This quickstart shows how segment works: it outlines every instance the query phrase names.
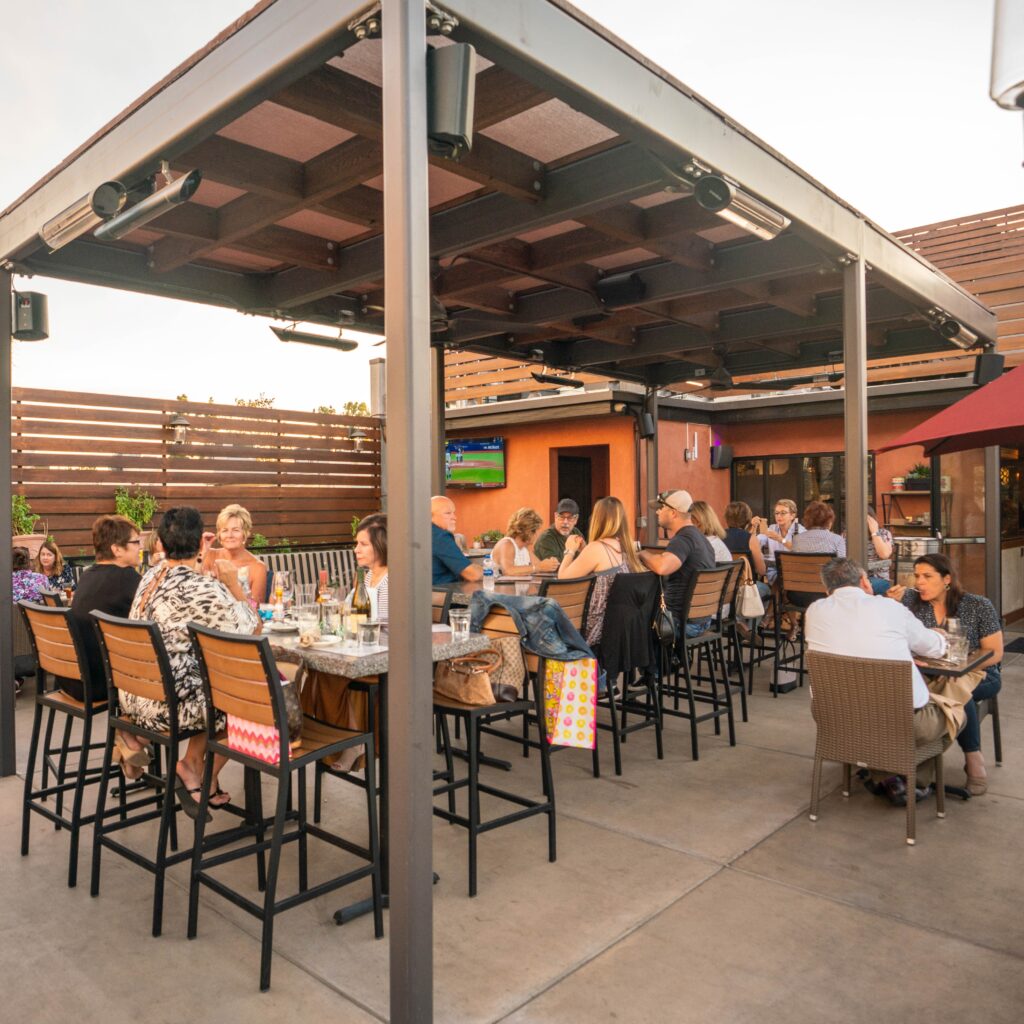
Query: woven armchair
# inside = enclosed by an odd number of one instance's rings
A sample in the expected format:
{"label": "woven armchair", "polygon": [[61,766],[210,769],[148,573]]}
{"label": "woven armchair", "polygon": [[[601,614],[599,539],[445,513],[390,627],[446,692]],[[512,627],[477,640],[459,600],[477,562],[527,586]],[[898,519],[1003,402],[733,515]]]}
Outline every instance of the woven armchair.
{"label": "woven armchair", "polygon": [[810,810],[811,821],[817,820],[822,762],[826,760],[841,762],[844,770],[843,797],[849,797],[852,764],[907,777],[906,843],[915,844],[915,788],[918,766],[930,760],[935,761],[935,785],[938,817],[945,817],[942,759],[944,744],[942,739],[922,747],[915,746],[911,663],[834,655],[811,651],[807,654],[812,690],[811,711],[817,726]]}

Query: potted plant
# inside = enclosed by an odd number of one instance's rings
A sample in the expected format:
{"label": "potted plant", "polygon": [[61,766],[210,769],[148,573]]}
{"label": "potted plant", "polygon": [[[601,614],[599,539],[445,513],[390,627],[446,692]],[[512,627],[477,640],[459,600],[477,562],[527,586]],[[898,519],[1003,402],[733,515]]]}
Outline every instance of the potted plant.
{"label": "potted plant", "polygon": [[12,546],[20,546],[28,549],[31,558],[35,559],[42,544],[47,539],[47,531],[44,523],[42,530],[36,530],[36,524],[39,520],[40,516],[32,512],[30,504],[23,495],[11,494]]}
{"label": "potted plant", "polygon": [[503,531],[496,529],[492,529],[483,532],[477,539],[481,542],[481,546],[487,548],[493,547],[504,535]]}
{"label": "potted plant", "polygon": [[118,515],[124,516],[136,525],[144,544],[149,532],[146,528],[159,508],[157,501],[153,496],[141,488],[136,488],[134,495],[125,487],[118,487],[115,491],[115,510]]}
{"label": "potted plant", "polygon": [[918,462],[911,467],[906,476],[906,490],[926,491],[930,489],[931,483],[931,469],[930,464],[923,462]]}

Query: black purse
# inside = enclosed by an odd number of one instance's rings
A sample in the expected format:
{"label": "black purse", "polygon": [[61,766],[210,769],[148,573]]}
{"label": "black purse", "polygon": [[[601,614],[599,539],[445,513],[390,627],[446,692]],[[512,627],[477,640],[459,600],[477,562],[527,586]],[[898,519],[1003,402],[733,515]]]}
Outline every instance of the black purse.
{"label": "black purse", "polygon": [[653,628],[658,640],[664,647],[669,648],[674,646],[677,634],[675,615],[666,607],[663,582],[659,577],[660,593],[660,603],[654,617]]}

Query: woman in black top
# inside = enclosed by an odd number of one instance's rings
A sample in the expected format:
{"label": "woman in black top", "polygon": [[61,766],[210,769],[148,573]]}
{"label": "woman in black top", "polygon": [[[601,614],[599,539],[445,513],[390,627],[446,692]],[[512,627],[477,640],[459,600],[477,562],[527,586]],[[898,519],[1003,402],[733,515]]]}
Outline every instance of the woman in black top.
{"label": "woman in black top", "polygon": [[[92,525],[96,562],[84,571],[71,603],[72,616],[76,621],[87,660],[88,676],[91,699],[95,702],[106,700],[107,692],[104,669],[91,611],[96,610],[127,618],[140,578],[135,568],[138,563],[139,541],[138,529],[125,516],[100,516]],[[85,699],[82,685],[78,681],[60,680],[61,688],[80,701]]]}
{"label": "woman in black top", "polygon": [[932,554],[919,557],[914,564],[915,588],[894,587],[887,592],[889,596],[901,601],[928,628],[945,628],[949,618],[958,618],[960,631],[968,640],[969,649],[989,652],[987,660],[981,664],[985,674],[974,688],[972,698],[965,706],[966,723],[957,740],[964,752],[967,789],[975,796],[981,795],[987,790],[987,778],[984,759],[980,749],[980,726],[976,702],[997,695],[1001,687],[1000,663],[1003,655],[1003,636],[1000,618],[991,602],[984,596],[964,592],[948,557],[940,554]]}
{"label": "woman in black top", "polygon": [[[756,531],[751,530],[753,515],[748,503],[735,501],[728,504],[724,511],[726,526],[724,542],[731,553],[745,556],[754,578],[755,584],[763,602],[769,598],[770,586],[761,579],[766,573],[766,565]],[[741,631],[745,636],[758,620],[745,620],[739,617],[738,622]]]}

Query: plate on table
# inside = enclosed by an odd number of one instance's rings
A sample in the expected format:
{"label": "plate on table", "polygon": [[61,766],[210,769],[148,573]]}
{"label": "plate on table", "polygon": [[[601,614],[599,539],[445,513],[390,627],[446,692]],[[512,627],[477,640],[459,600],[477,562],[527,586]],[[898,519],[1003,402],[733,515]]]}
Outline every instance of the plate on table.
{"label": "plate on table", "polygon": [[313,648],[326,648],[335,646],[342,643],[342,638],[337,636],[332,636],[330,637],[324,638],[309,645]]}
{"label": "plate on table", "polygon": [[298,633],[298,627],[296,623],[278,622],[271,622],[264,625],[268,633]]}

